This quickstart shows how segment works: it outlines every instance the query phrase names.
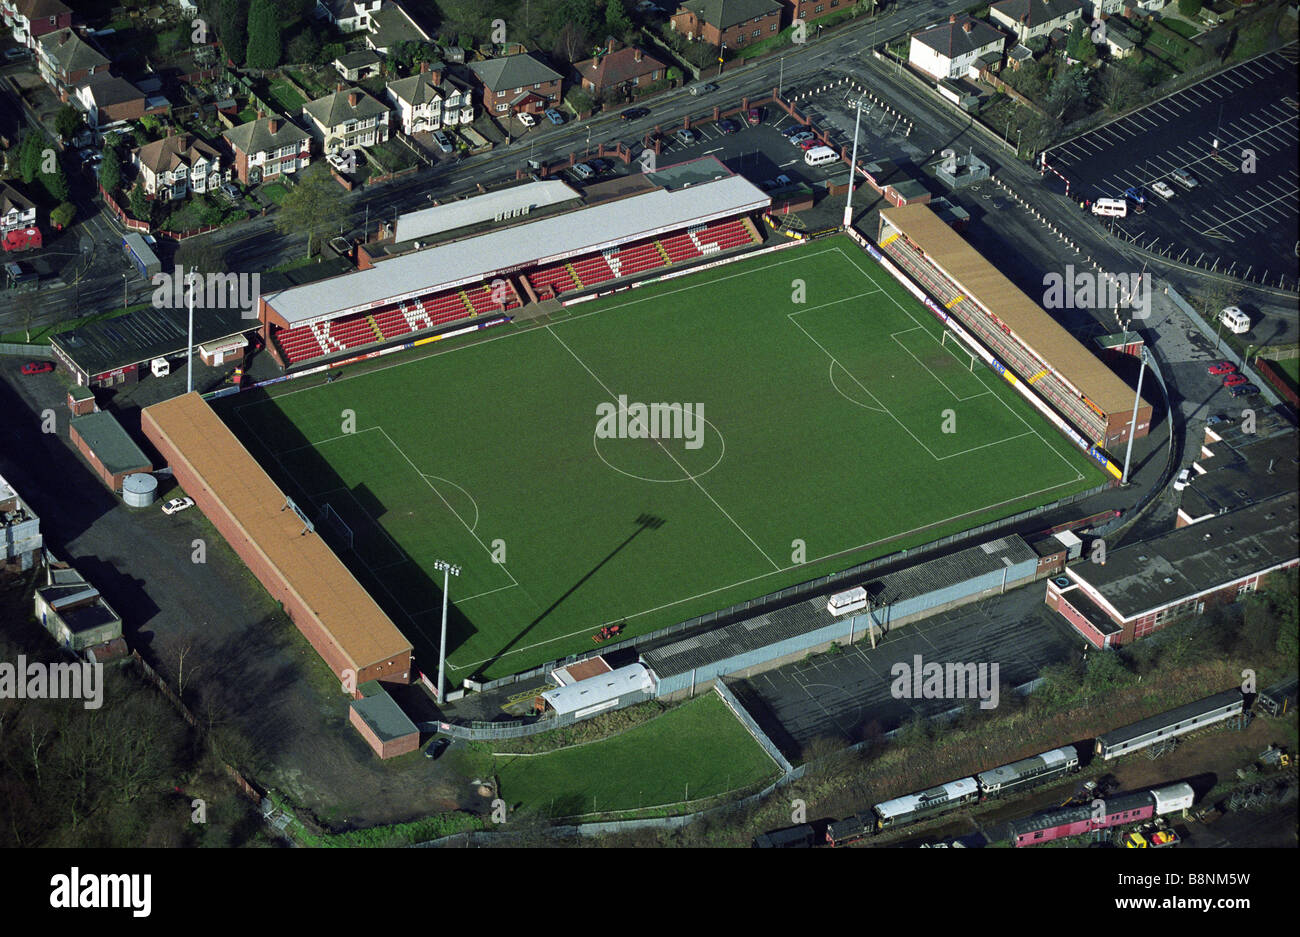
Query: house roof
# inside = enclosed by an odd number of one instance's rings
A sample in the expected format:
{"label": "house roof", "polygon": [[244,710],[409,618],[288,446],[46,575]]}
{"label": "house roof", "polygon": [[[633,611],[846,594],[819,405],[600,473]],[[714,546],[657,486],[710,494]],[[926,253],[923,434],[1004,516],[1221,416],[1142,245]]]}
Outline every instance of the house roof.
{"label": "house roof", "polygon": [[[389,108],[358,87],[349,87],[304,104],[303,111],[321,125],[327,128],[339,126],[348,120],[369,117],[387,113]],[[354,106],[349,99],[352,94],[357,95],[358,99]]]}
{"label": "house roof", "polygon": [[7,214],[12,210],[21,214],[33,209],[35,204],[7,184],[0,183],[0,215]]}
{"label": "house roof", "polygon": [[14,0],[14,6],[18,13],[22,14],[30,20],[59,16],[72,13],[71,9],[59,0]]}
{"label": "house roof", "polygon": [[[954,22],[943,23],[914,34],[912,38],[950,59],[954,59],[1005,39],[1006,34],[985,22],[966,16],[958,19]],[[970,31],[965,28],[969,23]]]}
{"label": "house roof", "polygon": [[[308,140],[311,136],[290,121],[282,117],[267,118],[267,116],[225,131],[222,135],[235,150],[247,153],[256,153]],[[279,127],[273,134],[270,129],[270,123],[273,119],[279,121]]]}
{"label": "house roof", "polygon": [[781,10],[782,4],[773,0],[686,0],[680,5],[695,15],[701,20],[723,30],[735,25]]}
{"label": "house roof", "polygon": [[344,54],[335,59],[335,64],[347,69],[360,68],[380,63],[382,59],[374,50],[367,49]]}
{"label": "house roof", "polygon": [[[582,79],[592,82],[597,87],[618,84],[653,72],[666,70],[666,64],[634,47],[629,46],[617,50],[612,53],[597,56],[574,65]],[[635,57],[640,51],[642,57],[638,62]]]}
{"label": "house roof", "polygon": [[408,77],[387,83],[386,87],[390,93],[399,99],[413,105],[420,105],[442,99],[442,94],[430,79],[428,73],[417,73]]}
{"label": "house roof", "polygon": [[97,107],[104,108],[117,104],[144,99],[145,95],[130,82],[125,79],[105,73],[101,73],[90,76],[78,89],[86,89]]}
{"label": "house roof", "polygon": [[64,71],[70,73],[77,70],[94,68],[109,65],[109,60],[81,38],[70,28],[64,28],[39,37],[39,41],[46,57],[54,62]]}
{"label": "house roof", "polygon": [[485,86],[494,91],[559,80],[562,76],[529,53],[518,54],[472,63],[469,67]]}
{"label": "house roof", "polygon": [[1022,25],[1032,27],[1046,23],[1075,11],[1082,10],[1082,0],[1001,0],[991,5],[990,11],[996,11]]}
{"label": "house roof", "polygon": [[369,41],[375,49],[385,49],[394,44],[404,41],[429,41],[430,37],[422,30],[402,7],[391,3],[384,3],[378,10],[370,14]]}
{"label": "house roof", "polygon": [[135,155],[140,165],[148,168],[156,174],[169,171],[183,164],[188,165],[192,164],[200,159],[219,160],[219,153],[213,147],[189,134],[179,134],[155,141],[138,148]]}

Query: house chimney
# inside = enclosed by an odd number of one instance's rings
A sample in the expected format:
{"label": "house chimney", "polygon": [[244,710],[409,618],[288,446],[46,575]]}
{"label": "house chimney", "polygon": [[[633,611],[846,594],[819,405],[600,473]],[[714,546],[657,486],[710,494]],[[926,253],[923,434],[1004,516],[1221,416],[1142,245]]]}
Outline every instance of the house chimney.
{"label": "house chimney", "polygon": [[359,102],[359,93],[354,90],[348,93],[348,100],[349,106],[355,108]]}
{"label": "house chimney", "polygon": [[432,69],[428,74],[429,81],[436,87],[440,86],[442,74],[441,70],[437,69]]}
{"label": "house chimney", "polygon": [[634,49],[634,62],[638,63],[642,61],[643,54],[641,49],[639,47]]}
{"label": "house chimney", "polygon": [[263,109],[259,108],[256,113],[256,117],[259,121],[265,117],[265,113]]}
{"label": "house chimney", "polygon": [[336,86],[336,92],[342,92],[345,86],[342,82],[338,82]]}
{"label": "house chimney", "polygon": [[973,31],[973,22],[968,19],[963,25],[963,31],[969,34]]}
{"label": "house chimney", "polygon": [[280,120],[276,117],[272,117],[268,122],[268,132],[273,135],[277,134],[280,127]]}
{"label": "house chimney", "polygon": [[955,24],[956,22],[956,16],[955,14],[951,14],[949,19],[949,23],[951,24]]}
{"label": "house chimney", "polygon": [[423,61],[420,64],[420,73],[422,74],[427,73],[428,69],[428,63]]}

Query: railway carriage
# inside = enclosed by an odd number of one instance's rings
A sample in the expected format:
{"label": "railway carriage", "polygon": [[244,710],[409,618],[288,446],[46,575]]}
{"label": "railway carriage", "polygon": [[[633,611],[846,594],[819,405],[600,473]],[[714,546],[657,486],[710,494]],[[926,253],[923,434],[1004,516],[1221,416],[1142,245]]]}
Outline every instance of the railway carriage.
{"label": "railway carriage", "polygon": [[974,778],[968,777],[946,783],[922,792],[907,795],[875,805],[872,810],[876,817],[878,830],[908,823],[942,812],[963,803],[976,799],[979,795],[979,786]]}
{"label": "railway carriage", "polygon": [[1215,695],[1106,733],[1097,738],[1095,752],[1105,762],[1203,728],[1221,723],[1242,714],[1244,710],[1244,698],[1239,688]]}
{"label": "railway carriage", "polygon": [[1064,746],[1048,752],[980,773],[975,775],[984,796],[995,796],[1049,779],[1079,769],[1078,751],[1072,746]]}

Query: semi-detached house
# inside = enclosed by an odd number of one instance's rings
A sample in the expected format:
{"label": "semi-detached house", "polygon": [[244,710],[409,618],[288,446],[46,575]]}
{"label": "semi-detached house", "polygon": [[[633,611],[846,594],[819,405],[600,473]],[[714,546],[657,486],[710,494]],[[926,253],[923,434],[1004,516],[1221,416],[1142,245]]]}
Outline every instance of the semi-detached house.
{"label": "semi-detached house", "polygon": [[282,174],[294,172],[309,165],[311,158],[311,136],[291,122],[280,116],[265,117],[260,115],[257,119],[224,132],[223,136],[234,154],[234,172],[242,184],[251,185],[278,179]]}
{"label": "semi-detached house", "polygon": [[995,53],[1000,55],[1007,40],[1006,34],[986,23],[967,16],[959,19],[953,15],[948,22],[928,28],[912,35],[909,48],[909,64],[937,80],[965,77],[973,65],[977,70],[980,59]]}
{"label": "semi-detached house", "polygon": [[779,33],[784,5],[778,0],[685,0],[669,20],[671,28],[692,40],[698,39],[716,47],[724,46],[732,50]]}
{"label": "semi-detached house", "polygon": [[357,147],[366,148],[387,142],[389,135],[389,108],[359,88],[340,85],[336,92],[304,104],[302,111],[304,121],[311,134],[321,145],[325,154]]}
{"label": "semi-detached house", "polygon": [[529,53],[520,53],[473,63],[469,67],[480,83],[483,106],[490,114],[499,115],[522,112],[539,113],[559,102],[561,95],[562,76]]}
{"label": "semi-detached house", "polygon": [[0,16],[7,27],[11,28],[14,40],[34,50],[40,37],[54,31],[70,27],[72,23],[73,11],[60,0],[0,0]]}
{"label": "semi-detached house", "polygon": [[1074,22],[1083,16],[1083,0],[1001,0],[989,7],[990,19],[996,24],[1012,31],[1021,43],[1039,36],[1046,36],[1057,28],[1069,33]]}

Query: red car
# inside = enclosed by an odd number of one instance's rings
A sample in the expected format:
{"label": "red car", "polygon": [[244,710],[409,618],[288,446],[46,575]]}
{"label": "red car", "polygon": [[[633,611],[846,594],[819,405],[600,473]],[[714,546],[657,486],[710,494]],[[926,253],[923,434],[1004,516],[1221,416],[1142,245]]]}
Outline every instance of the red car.
{"label": "red car", "polygon": [[1223,386],[1230,388],[1235,387],[1239,385],[1247,383],[1248,379],[1244,375],[1238,374],[1233,374],[1223,379]]}
{"label": "red car", "polygon": [[815,137],[801,142],[799,144],[800,149],[806,151],[816,146],[823,145],[820,139]]}
{"label": "red car", "polygon": [[1208,371],[1209,375],[1227,375],[1236,373],[1236,366],[1232,363],[1228,361],[1220,361],[1209,366]]}
{"label": "red car", "polygon": [[24,375],[33,375],[51,372],[55,371],[55,364],[51,362],[29,362],[21,366],[21,373]]}

